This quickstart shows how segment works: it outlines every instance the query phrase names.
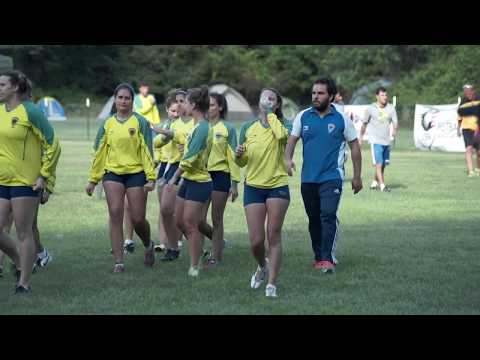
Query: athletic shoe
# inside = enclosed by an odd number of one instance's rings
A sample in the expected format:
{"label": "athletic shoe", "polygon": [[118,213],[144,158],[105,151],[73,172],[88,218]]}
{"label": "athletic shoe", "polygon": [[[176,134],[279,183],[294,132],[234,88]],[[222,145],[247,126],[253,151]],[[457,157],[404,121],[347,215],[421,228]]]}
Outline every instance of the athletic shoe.
{"label": "athletic shoe", "polygon": [[219,264],[220,262],[215,259],[210,257],[211,258],[208,258],[205,264],[205,268],[210,269],[216,268]]}
{"label": "athletic shoe", "polygon": [[278,297],[276,290],[277,290],[275,285],[269,284],[266,287],[266,297],[271,297],[275,298]]}
{"label": "athletic shoe", "polygon": [[252,276],[251,281],[251,288],[254,289],[258,289],[264,281],[265,279],[268,275],[268,268],[267,263],[262,269],[259,265],[255,272]]}
{"label": "athletic shoe", "polygon": [[144,259],[144,265],[147,267],[153,267],[153,266],[155,262],[155,250],[153,241],[151,241],[149,248],[145,250]]}
{"label": "athletic shoe", "polygon": [[314,266],[315,269],[320,270],[321,270],[322,273],[334,273],[335,271],[335,266],[332,262],[328,261],[315,261]]}
{"label": "athletic shoe", "polygon": [[203,250],[202,259],[205,260],[212,257],[212,253],[211,252],[207,250]]}
{"label": "athletic shoe", "polygon": [[391,192],[391,189],[389,187],[385,186],[385,187],[382,188],[384,189],[381,189],[381,192]]}
{"label": "athletic shoe", "polygon": [[165,262],[169,261],[173,261],[178,259],[180,254],[180,250],[167,249],[167,250],[165,254],[160,260]]}
{"label": "athletic shoe", "polygon": [[134,241],[130,239],[126,239],[124,242],[124,253],[133,253],[135,249],[135,243]]}
{"label": "athletic shoe", "polygon": [[14,275],[16,279],[16,283],[18,283],[20,279],[21,275],[21,271],[15,268],[14,267],[13,275]]}
{"label": "athletic shoe", "polygon": [[178,241],[178,248],[181,249],[183,245],[183,241],[179,240],[181,241]]}
{"label": "athletic shoe", "polygon": [[46,267],[52,260],[53,262],[53,256],[49,253],[47,249],[44,249],[44,255],[38,255],[38,257],[36,263],[39,267]]}
{"label": "athletic shoe", "polygon": [[125,272],[125,267],[123,263],[119,263],[115,264],[114,268],[113,273],[121,273]]}
{"label": "athletic shoe", "polygon": [[377,181],[373,181],[371,185],[370,184],[370,189],[373,190],[378,190],[379,188],[378,182]]}
{"label": "athletic shoe", "polygon": [[477,174],[473,171],[469,172],[468,171],[467,177],[472,178],[477,176]]}
{"label": "athletic shoe", "polygon": [[162,252],[166,250],[167,248],[166,249],[165,245],[161,244],[159,245],[155,245],[155,252]]}
{"label": "athletic shoe", "polygon": [[15,292],[15,294],[30,294],[32,291],[31,287],[27,287],[20,285],[16,285]]}
{"label": "athletic shoe", "polygon": [[188,272],[188,276],[194,277],[198,277],[199,275],[200,270],[198,266],[194,267],[190,267]]}
{"label": "athletic shoe", "polygon": [[479,168],[475,168],[474,171],[478,177],[479,175],[480,177],[480,169]]}

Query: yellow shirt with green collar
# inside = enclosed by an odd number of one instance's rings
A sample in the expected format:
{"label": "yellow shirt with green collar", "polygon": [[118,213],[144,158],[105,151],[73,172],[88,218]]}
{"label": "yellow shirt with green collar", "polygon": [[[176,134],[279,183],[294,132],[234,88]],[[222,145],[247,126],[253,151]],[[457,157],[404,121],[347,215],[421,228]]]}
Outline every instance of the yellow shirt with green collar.
{"label": "yellow shirt with green collar", "polygon": [[282,123],[275,114],[271,113],[267,116],[269,126],[265,127],[260,120],[256,120],[245,123],[241,128],[239,144],[244,145],[246,149],[242,157],[234,159],[240,167],[246,167],[246,184],[250,186],[265,189],[270,189],[288,185],[288,176],[284,159],[284,154],[289,134],[288,124]]}
{"label": "yellow shirt with green collar", "polygon": [[187,142],[185,146],[185,153],[178,167],[183,170],[182,178],[202,183],[209,182],[211,181],[211,177],[208,171],[207,165],[212,145],[212,133],[209,124],[206,120],[200,120],[192,130],[187,139]]}
{"label": "yellow shirt with green collar", "polygon": [[154,147],[162,147],[166,154],[168,158],[167,162],[171,164],[180,162],[182,158],[184,153],[180,152],[178,148],[179,145],[185,145],[189,134],[192,130],[194,126],[194,121],[192,119],[186,122],[179,118],[170,124],[170,130],[174,133],[173,139],[166,139],[162,137],[156,137]]}
{"label": "yellow shirt with green collar", "polygon": [[141,93],[135,96],[134,106],[135,111],[147,119],[152,125],[156,125],[160,124],[161,120],[160,115],[158,109],[156,105],[156,101],[154,96],[150,94],[145,97]]}
{"label": "yellow shirt with green collar", "polygon": [[94,146],[95,153],[93,163],[91,169],[89,181],[97,184],[102,178],[106,172],[112,172],[118,175],[134,174],[144,171],[148,180],[156,181],[156,176],[154,166],[152,144],[152,133],[148,121],[142,116],[134,112],[128,119],[122,122],[114,115],[106,119],[99,128]]}
{"label": "yellow shirt with green collar", "polygon": [[8,111],[5,103],[0,105],[0,185],[9,186],[33,186],[41,175],[46,181],[48,190],[52,192],[55,184],[56,168],[61,151],[59,141],[53,128],[44,115],[31,101],[23,101],[16,108]]}
{"label": "yellow shirt with green collar", "polygon": [[[168,149],[165,145],[169,144],[165,136],[161,134],[157,134],[153,140],[154,158],[156,162],[168,162],[170,155]],[[172,122],[170,119],[166,120],[158,127],[165,130],[170,130]]]}
{"label": "yellow shirt with green collar", "polygon": [[208,162],[208,171],[221,171],[226,173],[230,173],[231,181],[240,182],[240,171],[239,167],[235,162],[235,152],[237,145],[237,139],[236,130],[232,124],[223,120],[220,120],[211,127],[213,135],[212,146]]}

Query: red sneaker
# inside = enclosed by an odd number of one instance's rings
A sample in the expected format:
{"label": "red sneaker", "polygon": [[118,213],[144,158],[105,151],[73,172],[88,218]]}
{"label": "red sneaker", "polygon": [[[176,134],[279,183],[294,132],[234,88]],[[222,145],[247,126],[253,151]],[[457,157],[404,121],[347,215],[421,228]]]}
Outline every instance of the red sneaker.
{"label": "red sneaker", "polygon": [[322,273],[334,273],[335,271],[335,266],[332,262],[328,261],[315,261],[314,266],[315,269],[320,270],[321,270]]}

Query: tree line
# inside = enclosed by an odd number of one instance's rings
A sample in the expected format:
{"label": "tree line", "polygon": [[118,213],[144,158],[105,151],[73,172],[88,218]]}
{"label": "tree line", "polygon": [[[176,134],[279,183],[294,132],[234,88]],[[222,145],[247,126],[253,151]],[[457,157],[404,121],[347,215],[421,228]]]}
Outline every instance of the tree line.
{"label": "tree line", "polygon": [[27,46],[15,46],[11,53],[16,68],[25,72],[33,81],[38,92],[55,96],[64,102],[79,100],[85,96],[101,99],[110,96],[115,85],[125,81],[137,86],[140,81],[151,83],[151,91],[161,98],[171,89],[177,87],[187,88],[203,84],[225,83],[232,86],[244,95],[251,104],[256,102],[263,86],[275,87],[284,95],[303,105],[309,104],[311,83],[321,75],[331,75],[343,89],[347,104],[356,89],[381,77],[394,81],[390,91],[396,94],[399,102],[405,105],[417,103],[453,103],[461,93],[462,85],[466,82],[475,83],[480,74],[476,61],[480,55],[480,47],[472,45],[31,45]]}

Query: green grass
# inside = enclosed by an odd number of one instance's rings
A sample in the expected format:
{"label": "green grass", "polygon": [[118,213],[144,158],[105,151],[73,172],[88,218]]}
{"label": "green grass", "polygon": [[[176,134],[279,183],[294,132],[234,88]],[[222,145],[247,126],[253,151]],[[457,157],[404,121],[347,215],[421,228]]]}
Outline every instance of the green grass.
{"label": "green grass", "polygon": [[[404,130],[392,154],[392,165],[387,171],[387,180],[394,190],[389,195],[368,190],[372,172],[369,150],[365,147],[363,175],[365,190],[354,197],[347,182],[340,209],[341,235],[337,252],[340,264],[335,275],[323,276],[312,268],[312,254],[305,215],[299,189],[299,172],[291,181],[292,200],[283,231],[284,259],[278,286],[280,298],[274,300],[265,298],[263,289],[255,292],[249,289],[249,279],[256,265],[249,251],[249,243],[241,201],[228,205],[225,217],[226,238],[232,243],[226,251],[224,264],[219,269],[202,271],[197,280],[187,278],[189,256],[184,250],[179,261],[169,264],[157,263],[153,270],[144,268],[141,248],[126,258],[127,273],[120,275],[112,275],[113,260],[109,251],[106,203],[84,195],[90,162],[90,150],[96,127],[92,125],[91,140],[86,142],[85,118],[54,124],[62,142],[62,156],[59,164],[57,192],[40,212],[39,220],[42,239],[46,247],[54,253],[56,259],[48,267],[32,277],[33,294],[29,297],[14,297],[13,292],[14,279],[8,272],[0,282],[0,314],[480,314],[480,291],[478,284],[480,273],[479,208],[480,178],[466,179],[463,155],[414,151],[411,131]],[[155,236],[158,207],[156,196],[150,195],[147,214]],[[352,175],[350,159],[347,174]],[[298,164],[301,151],[297,149]]]}

